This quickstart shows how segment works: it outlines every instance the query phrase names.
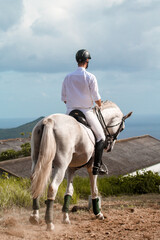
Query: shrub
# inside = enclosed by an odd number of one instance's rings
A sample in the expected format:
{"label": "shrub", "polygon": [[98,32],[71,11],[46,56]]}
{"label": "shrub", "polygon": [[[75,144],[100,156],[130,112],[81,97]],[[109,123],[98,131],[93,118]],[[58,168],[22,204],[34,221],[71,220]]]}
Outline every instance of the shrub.
{"label": "shrub", "polygon": [[160,175],[159,177],[158,173],[154,173],[151,171],[149,171],[145,172],[145,171],[142,173],[137,172],[135,176],[130,176],[126,177],[125,182],[123,188],[127,190],[127,193],[139,194],[152,193],[159,192],[160,179]]}
{"label": "shrub", "polygon": [[30,156],[31,154],[31,148],[30,143],[26,143],[21,145],[21,150],[17,151],[16,151],[12,149],[7,150],[1,153],[0,156],[0,161],[15,159],[19,157],[23,157]]}
{"label": "shrub", "polygon": [[19,157],[19,152],[18,152],[14,150],[10,149],[8,150],[7,150],[1,153],[0,156],[0,161],[11,159],[14,159]]}
{"label": "shrub", "polygon": [[108,177],[110,178],[105,177],[100,179],[98,179],[99,192],[104,196],[112,195],[125,194],[136,194],[155,193],[159,193],[160,177],[158,173],[154,173],[150,171],[145,172],[145,171],[142,173],[137,172],[136,175],[132,176],[133,175],[114,177]]}
{"label": "shrub", "polygon": [[30,156],[31,154],[31,147],[29,142],[26,143],[21,145],[22,150],[20,151],[23,157],[24,156],[27,157],[25,156]]}

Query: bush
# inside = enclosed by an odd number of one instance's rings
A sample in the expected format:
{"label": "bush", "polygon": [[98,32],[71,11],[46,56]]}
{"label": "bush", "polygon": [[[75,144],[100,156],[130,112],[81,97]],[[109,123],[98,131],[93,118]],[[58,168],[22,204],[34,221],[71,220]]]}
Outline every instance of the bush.
{"label": "bush", "polygon": [[127,193],[139,194],[152,193],[158,193],[159,191],[160,179],[160,175],[159,177],[158,173],[154,173],[151,171],[149,171],[145,172],[145,171],[142,173],[137,172],[135,176],[130,176],[125,177],[125,181],[122,185],[122,187],[126,192]]}
{"label": "bush", "polygon": [[12,149],[7,150],[5,151],[0,154],[0,161],[15,159],[20,157],[24,157],[32,155],[31,154],[31,148],[30,143],[26,143],[21,145],[21,150],[17,151],[16,151]]}
{"label": "bush", "polygon": [[11,159],[14,159],[19,157],[19,152],[15,151],[11,149],[10,149],[8,150],[7,150],[1,153],[0,156],[0,161]]}
{"label": "bush", "polygon": [[155,193],[159,193],[160,177],[158,173],[154,173],[150,171],[145,172],[141,173],[137,172],[135,176],[130,175],[126,176],[112,177],[107,178],[107,177],[99,179],[98,180],[99,192],[104,196],[112,195],[125,194],[136,194]]}
{"label": "bush", "polygon": [[31,155],[31,147],[29,142],[21,145],[22,150],[20,151],[22,156],[26,156],[24,157],[29,156]]}

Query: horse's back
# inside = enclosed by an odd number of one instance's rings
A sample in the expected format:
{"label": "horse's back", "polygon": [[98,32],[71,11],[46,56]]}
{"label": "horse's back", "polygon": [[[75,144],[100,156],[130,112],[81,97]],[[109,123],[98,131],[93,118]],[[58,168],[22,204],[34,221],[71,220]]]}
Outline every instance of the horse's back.
{"label": "horse's back", "polygon": [[91,139],[92,132],[90,136],[89,134],[85,127],[72,117],[68,115],[64,114],[53,114],[41,120],[37,123],[33,130],[32,143],[34,147],[34,155],[38,156],[38,147],[40,144],[41,139],[43,131],[44,123],[47,119],[52,119],[54,123],[53,126],[53,133],[55,137],[56,143],[57,152],[55,162],[56,164],[56,161],[64,161],[63,158],[67,159],[69,155],[72,155],[71,163],[70,161],[71,166],[78,166],[87,162],[91,156],[94,150],[94,144],[93,139],[95,138]]}

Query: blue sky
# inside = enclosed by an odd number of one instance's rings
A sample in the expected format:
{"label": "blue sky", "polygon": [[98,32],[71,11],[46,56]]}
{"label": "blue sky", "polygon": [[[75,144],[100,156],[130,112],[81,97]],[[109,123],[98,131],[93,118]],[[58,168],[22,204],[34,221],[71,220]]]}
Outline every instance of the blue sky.
{"label": "blue sky", "polygon": [[61,101],[61,87],[63,79],[68,72],[74,71],[77,66],[75,60],[75,52],[83,47],[90,51],[92,59],[88,70],[96,75],[99,85],[100,94],[103,100],[109,99],[114,102],[120,107],[124,114],[133,111],[135,115],[143,114],[147,114],[151,115],[160,113],[160,93],[160,19],[159,15],[160,9],[160,0],[86,0],[82,2],[78,0],[8,0],[0,0],[0,109],[0,118],[36,117],[45,116],[58,112],[65,113],[65,106]]}

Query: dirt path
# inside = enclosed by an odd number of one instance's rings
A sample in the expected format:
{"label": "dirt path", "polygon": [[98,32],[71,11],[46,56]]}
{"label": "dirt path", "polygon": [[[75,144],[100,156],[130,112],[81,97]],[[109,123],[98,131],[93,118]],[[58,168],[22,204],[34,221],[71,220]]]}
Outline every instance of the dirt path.
{"label": "dirt path", "polygon": [[62,217],[61,210],[61,205],[55,204],[54,220],[55,226],[55,232],[47,232],[44,220],[44,216],[45,208],[41,209],[40,215],[43,222],[38,226],[34,226],[29,223],[29,216],[31,212],[30,210],[16,208],[12,209],[4,210],[0,212],[0,240],[16,240],[20,239],[33,240],[38,240],[55,239],[60,240],[67,239],[71,240],[76,239],[94,239],[103,240],[101,239],[120,240],[124,239],[131,240],[140,240],[144,239],[149,240],[160,240],[160,195],[144,195],[140,196],[135,196],[111,197],[102,199],[102,210],[105,215],[105,219],[100,221],[95,218],[92,212],[86,210],[89,201],[80,200],[78,204],[79,210],[76,212],[71,212],[70,215],[71,225],[63,225],[61,222]]}

